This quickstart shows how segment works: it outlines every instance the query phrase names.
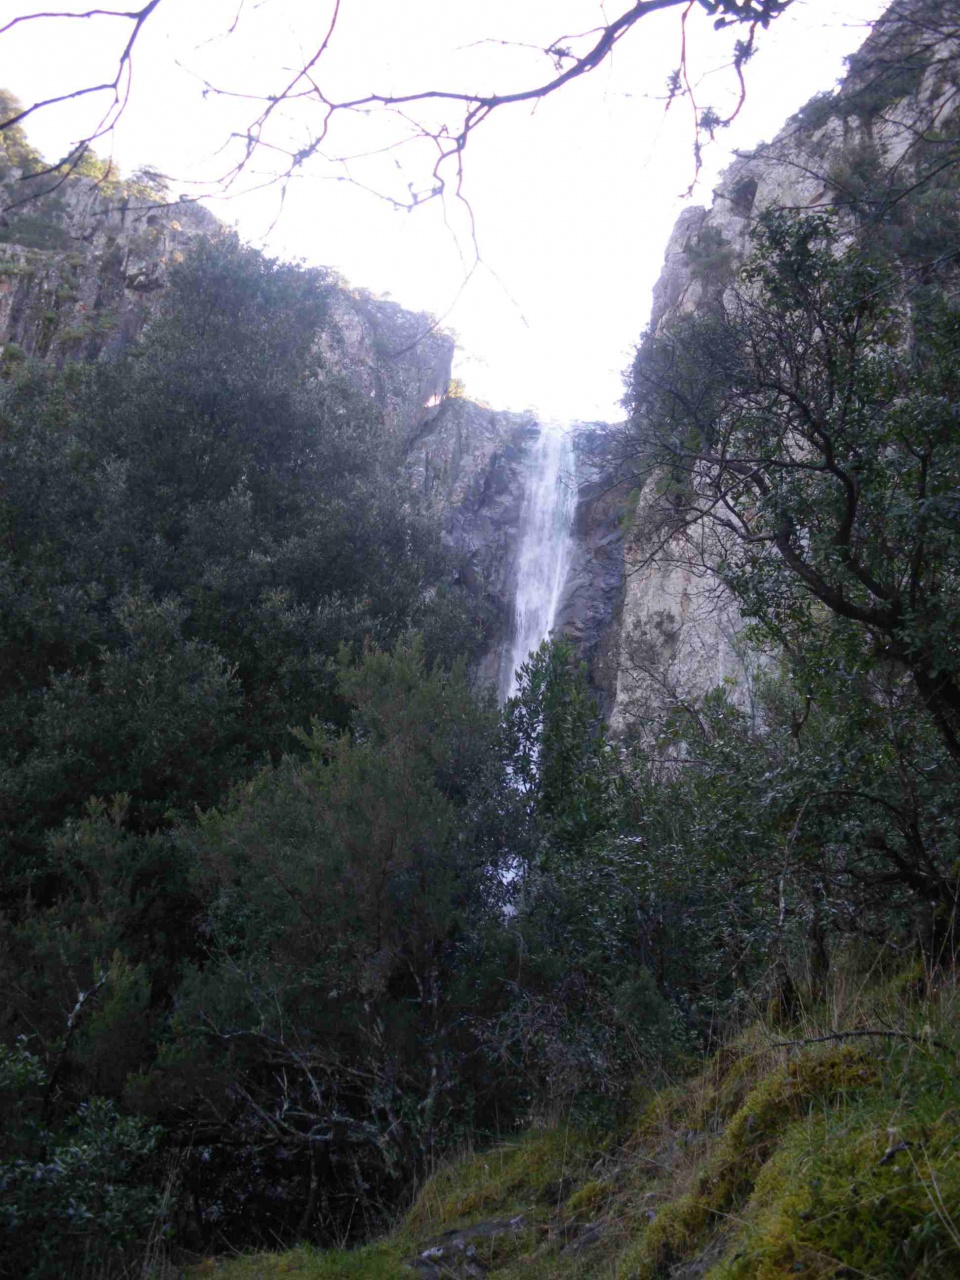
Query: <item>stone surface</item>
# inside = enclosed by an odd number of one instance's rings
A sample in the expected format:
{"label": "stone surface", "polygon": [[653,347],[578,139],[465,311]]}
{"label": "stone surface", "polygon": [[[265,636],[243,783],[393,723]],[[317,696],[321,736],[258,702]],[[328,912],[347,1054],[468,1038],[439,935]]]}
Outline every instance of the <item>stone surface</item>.
{"label": "stone surface", "polygon": [[416,1257],[405,1262],[404,1266],[413,1271],[423,1280],[439,1280],[443,1277],[459,1280],[482,1280],[486,1273],[478,1247],[504,1237],[517,1238],[527,1224],[523,1216],[507,1219],[489,1219],[447,1232],[425,1247]]}
{"label": "stone surface", "polygon": [[[89,178],[75,177],[60,185],[54,205],[44,204],[36,219],[47,247],[32,247],[10,239],[0,243],[0,346],[62,365],[65,361],[106,359],[138,340],[162,300],[171,266],[181,262],[196,238],[224,235],[223,225],[206,209],[193,202],[161,203],[155,199],[118,194]],[[454,342],[430,316],[409,312],[364,290],[349,289],[330,272],[327,322],[317,337],[317,350],[327,368],[343,373],[378,403],[385,429],[407,444],[438,411],[449,384]],[[22,223],[8,209],[5,236],[14,237]]]}
{"label": "stone surface", "polygon": [[703,528],[681,539],[669,537],[670,511],[662,508],[654,476],[635,497],[636,506],[624,552],[624,589],[619,628],[615,694],[609,722],[616,735],[646,738],[675,710],[692,715],[697,700],[712,688],[725,686],[733,702],[753,717],[754,679],[764,660],[741,636],[744,624],[735,600],[711,568],[722,559],[722,547],[713,528]]}
{"label": "stone surface", "polygon": [[[155,309],[170,266],[181,260],[196,236],[217,234],[220,226],[212,214],[193,202],[159,207],[151,200],[107,196],[93,179],[76,177],[60,188],[55,215],[47,212],[45,220],[53,225],[46,236],[59,247],[39,248],[12,242],[0,243],[0,344],[14,344],[26,354],[61,364],[68,359],[91,360],[108,357],[138,338]],[[16,234],[16,221],[7,233]]]}
{"label": "stone surface", "polygon": [[610,482],[604,449],[608,428],[605,423],[577,424],[573,426],[577,467],[577,504],[573,528],[574,548],[565,593],[557,616],[557,630],[572,639],[587,666],[590,680],[600,695],[605,711],[612,705],[616,690],[620,619],[624,581],[624,539],[623,518],[628,496],[628,485]]}
{"label": "stone surface", "polygon": [[[780,207],[815,210],[832,203],[838,174],[857,154],[873,151],[888,169],[902,159],[925,120],[942,129],[960,99],[957,90],[958,51],[950,42],[926,51],[910,92],[899,91],[887,69],[903,61],[918,40],[928,40],[925,16],[938,15],[941,7],[930,0],[900,0],[889,9],[853,61],[853,69],[836,94],[819,95],[786,124],[773,141],[737,158],[722,176],[709,209],[692,207],[682,212],[667,245],[662,273],[654,291],[649,333],[660,332],[685,313],[697,312],[721,297],[735,267],[750,251],[749,233],[760,211]],[[605,665],[617,672],[610,720],[616,732],[640,734],[669,708],[683,709],[712,687],[725,682],[735,702],[751,711],[754,679],[759,665],[742,640],[743,623],[735,602],[710,568],[720,557],[720,547],[663,538],[663,513],[655,485],[649,483],[640,495],[625,549],[625,579],[616,654]],[[877,110],[878,86],[889,85],[881,110]]]}

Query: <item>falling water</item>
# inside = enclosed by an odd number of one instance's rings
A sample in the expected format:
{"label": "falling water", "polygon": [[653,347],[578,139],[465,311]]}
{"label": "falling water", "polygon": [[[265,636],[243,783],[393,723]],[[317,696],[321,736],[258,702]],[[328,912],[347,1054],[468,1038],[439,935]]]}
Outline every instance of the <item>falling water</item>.
{"label": "falling water", "polygon": [[576,487],[574,481],[574,453],[571,434],[555,425],[544,425],[532,452],[521,518],[516,597],[514,640],[506,683],[507,697],[517,692],[517,669],[552,631],[570,561],[571,529],[576,502]]}

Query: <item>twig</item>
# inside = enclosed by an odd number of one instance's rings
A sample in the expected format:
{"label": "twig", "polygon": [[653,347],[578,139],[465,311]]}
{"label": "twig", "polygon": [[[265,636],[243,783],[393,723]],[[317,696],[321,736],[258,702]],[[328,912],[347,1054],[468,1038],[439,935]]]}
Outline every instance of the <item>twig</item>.
{"label": "twig", "polygon": [[950,1051],[950,1046],[940,1040],[928,1035],[892,1030],[870,1029],[862,1029],[843,1032],[839,1031],[816,1037],[805,1037],[801,1039],[771,1042],[770,1047],[801,1047],[806,1045],[850,1038],[875,1037],[901,1039],[922,1046],[931,1046],[944,1051]]}

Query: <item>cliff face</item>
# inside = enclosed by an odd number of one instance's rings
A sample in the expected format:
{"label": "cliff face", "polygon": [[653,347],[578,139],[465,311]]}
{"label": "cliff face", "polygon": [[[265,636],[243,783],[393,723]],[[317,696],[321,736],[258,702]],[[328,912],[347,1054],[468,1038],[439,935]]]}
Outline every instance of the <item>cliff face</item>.
{"label": "cliff face", "polygon": [[[409,450],[409,473],[417,491],[423,494],[444,522],[450,542],[465,557],[464,582],[471,589],[485,592],[500,622],[497,633],[481,667],[481,678],[501,687],[509,683],[509,665],[524,498],[533,462],[533,444],[543,427],[533,414],[491,410],[465,399],[449,397]],[[573,424],[575,474],[562,477],[563,484],[574,484],[577,490],[569,571],[554,629],[570,637],[588,666],[593,683],[609,707],[614,692],[617,624],[623,582],[622,487],[609,488],[599,451],[606,424]]]}
{"label": "cliff face", "polygon": [[[429,316],[413,313],[368,292],[344,287],[331,274],[326,323],[316,337],[318,368],[344,375],[377,404],[385,434],[402,443],[410,485],[442,521],[448,541],[463,559],[462,583],[486,597],[495,619],[490,650],[481,664],[481,677],[497,684],[511,639],[519,528],[532,444],[542,427],[533,414],[496,411],[448,393],[455,342]],[[202,207],[191,202],[168,203],[87,177],[72,178],[38,200],[16,204],[20,171],[9,166],[1,176],[10,204],[0,229],[0,358],[10,362],[28,355],[55,363],[110,359],[139,338],[160,304],[172,266],[182,261],[196,239],[224,234],[219,220]],[[578,540],[568,597],[559,625],[573,635],[589,658],[604,652],[596,670],[598,683],[612,694],[611,645],[602,643],[617,604],[621,578],[619,515],[610,499],[595,501],[602,485],[587,446],[594,428],[578,429]]]}
{"label": "cliff face", "polygon": [[[171,266],[181,262],[195,238],[222,235],[223,227],[211,213],[195,203],[163,204],[154,199],[117,194],[91,178],[70,179],[58,189],[55,200],[22,207],[37,212],[8,218],[0,248],[0,340],[8,358],[21,353],[54,362],[106,359],[137,340],[159,305]],[[396,304],[339,285],[332,276],[327,326],[317,337],[317,347],[327,366],[345,374],[378,402],[386,429],[410,441],[438,408],[449,382],[454,345],[449,335],[437,332],[430,317],[407,312]]]}
{"label": "cliff face", "polygon": [[[726,681],[738,703],[749,709],[756,659],[740,639],[743,625],[735,603],[713,571],[722,549],[704,544],[693,563],[688,543],[662,539],[663,513],[654,482],[631,494],[627,484],[613,484],[604,454],[611,432],[604,424],[575,424],[577,503],[571,568],[555,626],[575,640],[617,731],[635,731],[663,712]],[[711,207],[686,209],[672,233],[653,301],[650,332],[662,331],[680,316],[715,304],[750,247],[750,230],[762,210],[782,206],[811,209],[843,202],[844,185],[864,161],[908,173],[918,135],[947,126],[957,98],[957,37],[944,34],[943,13],[958,1],[899,0],[854,59],[844,86],[807,104],[770,143],[734,161],[717,187]],[[345,375],[377,404],[385,432],[404,446],[406,473],[414,490],[440,517],[450,543],[462,556],[464,585],[488,598],[497,620],[481,674],[496,683],[511,637],[523,498],[539,423],[533,415],[497,411],[448,394],[454,343],[431,319],[337,282],[331,273],[327,323],[316,339],[319,366]],[[10,208],[0,223],[0,342],[7,361],[26,354],[53,361],[105,359],[137,340],[158,306],[171,268],[198,237],[223,234],[216,217],[193,203],[164,203],[152,195],[74,177],[36,204]],[[0,185],[15,192],[20,171],[0,151]]]}
{"label": "cliff face", "polygon": [[[957,103],[960,80],[960,9],[954,1],[902,0],[892,5],[850,64],[849,74],[836,92],[818,95],[795,115],[770,143],[736,159],[717,186],[710,208],[690,207],[679,218],[667,246],[662,274],[655,288],[649,333],[663,332],[683,314],[699,312],[721,300],[737,266],[751,252],[750,233],[760,213],[771,208],[853,210],[859,171],[868,166],[907,187],[925,141],[943,147]],[[655,483],[649,482],[638,496],[626,543],[624,592],[616,658],[616,687],[611,719],[616,731],[641,731],[649,719],[726,681],[734,700],[749,711],[757,659],[742,642],[743,623],[734,600],[712,569],[723,549],[708,542],[691,552],[690,540],[662,540],[663,512]]]}
{"label": "cliff face", "polygon": [[60,186],[55,200],[24,204],[18,216],[7,216],[0,245],[0,338],[9,359],[10,349],[60,364],[70,359],[91,360],[108,357],[138,338],[153,311],[170,265],[180,261],[196,236],[216,234],[220,226],[209,212],[194,204],[177,204],[158,208],[153,201],[107,196],[96,180],[80,177]]}
{"label": "cliff face", "polygon": [[[465,557],[464,581],[470,590],[486,593],[499,620],[483,670],[494,681],[512,618],[513,555],[523,494],[525,450],[540,428],[532,415],[495,412],[464,399],[447,397],[455,342],[428,316],[414,313],[365,291],[344,287],[331,273],[325,327],[316,335],[317,369],[343,375],[377,405],[385,435],[401,443],[411,484],[443,522],[449,542]],[[109,359],[138,340],[160,305],[171,267],[182,261],[197,237],[215,237],[225,232],[213,214],[193,203],[168,203],[87,177],[73,177],[45,195],[19,204],[22,171],[9,164],[0,150],[0,181],[8,203],[0,228],[0,360],[10,363],[28,356],[56,363]]]}

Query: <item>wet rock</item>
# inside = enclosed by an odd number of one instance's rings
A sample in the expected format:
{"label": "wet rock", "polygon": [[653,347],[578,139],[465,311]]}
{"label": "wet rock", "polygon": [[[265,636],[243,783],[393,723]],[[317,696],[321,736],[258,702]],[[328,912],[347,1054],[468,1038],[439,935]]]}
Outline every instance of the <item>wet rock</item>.
{"label": "wet rock", "polygon": [[416,1272],[422,1280],[439,1280],[452,1277],[456,1280],[483,1280],[486,1271],[477,1248],[478,1243],[489,1242],[503,1236],[517,1237],[527,1224],[522,1215],[509,1219],[490,1219],[447,1232],[426,1246],[416,1257],[405,1262],[404,1266]]}
{"label": "wet rock", "polygon": [[564,1254],[579,1254],[597,1243],[603,1238],[604,1222],[598,1221],[592,1223],[584,1224],[576,1233],[574,1237],[560,1251]]}

